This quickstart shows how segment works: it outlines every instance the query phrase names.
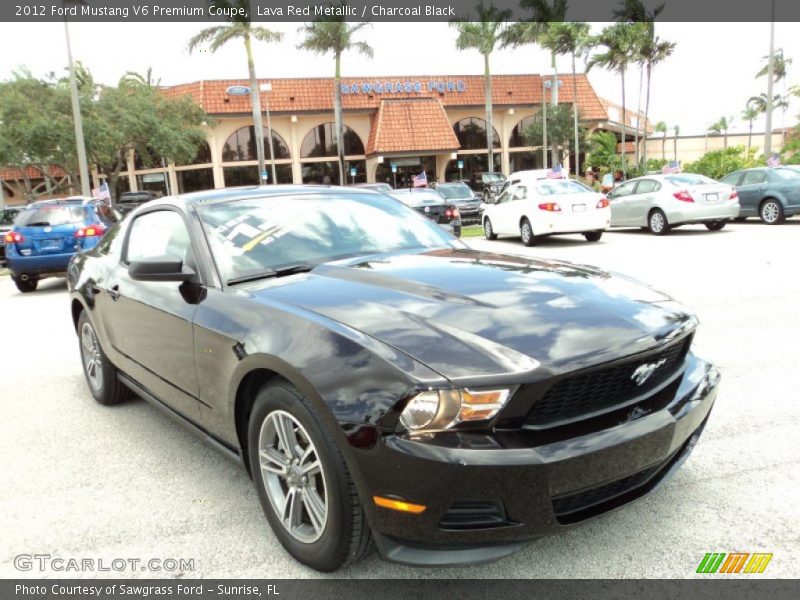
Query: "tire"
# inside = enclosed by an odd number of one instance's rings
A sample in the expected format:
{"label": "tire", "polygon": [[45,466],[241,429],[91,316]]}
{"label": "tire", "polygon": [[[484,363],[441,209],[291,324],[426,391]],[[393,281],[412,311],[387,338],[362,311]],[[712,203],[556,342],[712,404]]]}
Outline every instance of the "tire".
{"label": "tire", "polygon": [[723,229],[726,225],[726,221],[721,220],[719,221],[713,221],[704,223],[705,227],[710,231],[719,231]]}
{"label": "tire", "polygon": [[18,278],[14,278],[14,282],[18,290],[22,293],[29,293],[33,292],[37,289],[38,283],[38,279],[28,279],[26,282]]}
{"label": "tire", "polygon": [[492,225],[490,219],[486,218],[483,225],[484,233],[486,239],[492,241],[497,239],[497,235],[494,233]]}
{"label": "tire", "polygon": [[604,231],[593,231],[589,232],[582,233],[587,242],[595,242],[599,241],[602,237]]}
{"label": "tire", "polygon": [[[256,397],[249,420],[247,448],[254,482],[263,510],[274,533],[286,550],[301,563],[319,571],[331,572],[366,556],[373,550],[373,541],[357,492],[342,455],[333,437],[309,400],[287,381],[280,379],[265,385]],[[291,463],[281,439],[286,437],[287,425],[291,433],[294,458],[299,464]],[[279,513],[284,505],[290,510],[286,520],[297,522],[285,524]],[[304,476],[302,466],[304,465],[320,465]],[[296,458],[302,453],[305,459]]]}
{"label": "tire", "polygon": [[105,405],[115,405],[133,398],[133,392],[120,381],[116,368],[112,365],[103,351],[95,331],[94,326],[84,310],[79,317],[78,326],[78,336],[84,375],[93,398],[99,403]]}
{"label": "tire", "polygon": [[663,211],[659,209],[654,209],[648,217],[648,230],[655,235],[665,235],[669,233],[670,229],[669,223]]}
{"label": "tire", "polygon": [[527,218],[523,218],[520,225],[520,232],[522,241],[525,246],[529,247],[534,246],[537,242],[536,236],[533,233],[530,223]]}
{"label": "tire", "polygon": [[783,208],[780,202],[771,198],[769,198],[763,201],[759,209],[759,217],[765,224],[772,225],[780,224],[784,222],[786,218]]}

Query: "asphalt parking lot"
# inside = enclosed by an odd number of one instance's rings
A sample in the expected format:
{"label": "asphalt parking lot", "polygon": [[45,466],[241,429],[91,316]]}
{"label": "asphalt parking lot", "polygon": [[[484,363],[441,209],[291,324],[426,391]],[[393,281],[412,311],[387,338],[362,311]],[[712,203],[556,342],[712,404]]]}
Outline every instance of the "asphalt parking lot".
{"label": "asphalt parking lot", "polygon": [[[661,239],[638,230],[608,232],[599,243],[586,243],[581,236],[554,237],[528,249],[517,239],[488,242],[480,238],[468,241],[476,248],[592,264],[629,274],[669,293],[696,311],[702,323],[696,340],[700,353],[714,360],[724,374],[719,397],[701,441],[676,477],[658,492],[631,505],[554,536],[535,541],[516,554],[498,562],[462,569],[420,569],[382,562],[376,556],[336,574],[340,577],[365,578],[529,578],[574,577],[611,578],[692,577],[705,552],[773,552],[765,577],[800,577],[800,405],[798,387],[800,344],[800,219],[794,219],[774,228],[748,221],[713,234],[698,226],[684,227]],[[318,574],[298,564],[281,548],[268,526],[246,473],[141,400],[110,408],[94,403],[85,385],[63,279],[44,280],[35,294],[19,294],[7,275],[0,278],[2,417],[0,421],[0,530],[2,534],[0,577],[114,576],[249,577],[314,577]],[[125,559],[195,559],[194,571],[144,572],[133,570],[84,573],[16,570],[13,558],[20,554],[47,554],[62,558]]]}

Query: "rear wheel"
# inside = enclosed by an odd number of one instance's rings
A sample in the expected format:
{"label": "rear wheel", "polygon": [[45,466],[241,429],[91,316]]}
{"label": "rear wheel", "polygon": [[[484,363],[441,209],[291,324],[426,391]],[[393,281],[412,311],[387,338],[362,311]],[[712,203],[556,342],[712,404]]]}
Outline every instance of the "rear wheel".
{"label": "rear wheel", "polygon": [[364,557],[372,550],[372,538],[353,482],[339,448],[312,403],[286,380],[276,380],[263,387],[255,400],[249,421],[248,438],[248,453],[255,486],[266,517],[274,533],[286,550],[301,563],[321,571],[333,571]]}
{"label": "rear wheel", "polygon": [[18,278],[14,278],[14,282],[18,290],[22,293],[27,293],[34,292],[37,288],[38,284],[38,280],[33,278],[25,280]]}
{"label": "rear wheel", "polygon": [[110,362],[103,351],[95,331],[94,326],[84,310],[80,315],[78,323],[78,331],[80,348],[85,377],[91,393],[96,401],[104,405],[114,405],[129,399],[134,395],[119,379],[117,370]]}
{"label": "rear wheel", "polygon": [[603,233],[602,231],[594,231],[590,232],[586,232],[582,234],[588,242],[595,242],[599,241],[602,237]]}
{"label": "rear wheel", "polygon": [[530,247],[536,244],[537,240],[533,233],[532,228],[527,218],[524,218],[521,223],[520,228],[520,232],[522,241],[524,245]]}
{"label": "rear wheel", "polygon": [[706,228],[711,231],[719,231],[723,229],[726,225],[726,221],[722,220],[723,221],[716,221],[706,222],[705,225]]}
{"label": "rear wheel", "polygon": [[489,218],[484,219],[484,232],[486,240],[496,240],[497,236],[493,230],[492,224]]}
{"label": "rear wheel", "polygon": [[648,221],[648,228],[651,233],[655,235],[666,235],[670,231],[670,226],[663,211],[659,209],[655,209],[650,214]]}
{"label": "rear wheel", "polygon": [[777,200],[769,198],[762,203],[759,212],[759,216],[763,222],[769,225],[773,225],[783,223],[785,220],[785,216],[782,205]]}

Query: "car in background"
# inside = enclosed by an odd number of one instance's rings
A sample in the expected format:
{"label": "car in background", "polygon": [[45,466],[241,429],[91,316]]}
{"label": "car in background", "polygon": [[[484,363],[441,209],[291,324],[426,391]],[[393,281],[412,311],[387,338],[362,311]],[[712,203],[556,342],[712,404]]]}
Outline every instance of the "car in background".
{"label": "car in background", "polygon": [[499,172],[477,172],[472,174],[468,180],[464,181],[474,192],[486,202],[500,193],[503,186],[506,181],[505,175]]}
{"label": "car in background", "polygon": [[389,193],[393,190],[392,186],[387,183],[358,183],[352,184],[347,187],[353,187],[365,189],[369,189],[380,192],[385,193]]}
{"label": "car in background", "polygon": [[75,199],[42,201],[27,206],[16,215],[12,229],[5,234],[6,256],[12,279],[19,291],[24,293],[36,291],[40,279],[65,275],[68,263],[74,254],[94,247],[108,228],[118,219],[108,203],[91,199]]}
{"label": "car in background", "polygon": [[5,206],[0,212],[0,267],[6,267],[5,234],[9,232],[12,229],[14,220],[19,211],[25,207],[21,206]]}
{"label": "car in background", "polygon": [[782,223],[787,218],[800,213],[800,173],[795,169],[788,167],[761,167],[736,171],[722,178],[722,182],[735,187],[739,197],[740,211],[739,217],[743,219],[757,216],[766,224],[773,225]]}
{"label": "car in background", "polygon": [[461,237],[461,226],[460,213],[456,206],[444,199],[442,195],[433,189],[406,188],[393,190],[389,195],[428,218],[441,225],[451,227],[454,235],[459,238]]}
{"label": "car in background", "polygon": [[619,185],[608,194],[611,211],[611,227],[640,227],[648,230],[655,235],[665,235],[674,227],[690,224],[703,224],[709,231],[718,231],[724,228],[727,222],[739,216],[739,201],[735,187],[698,174],[677,173],[651,175],[635,178]]}
{"label": "car in background", "polygon": [[124,192],[120,195],[115,204],[118,211],[124,215],[141,205],[163,196],[160,192],[148,191],[130,191],[128,192]]}
{"label": "car in background", "polygon": [[462,225],[481,222],[481,198],[475,194],[471,188],[462,182],[451,182],[449,183],[437,183],[434,188],[445,200],[458,208]]}
{"label": "car in background", "polygon": [[609,202],[605,197],[579,182],[566,179],[545,179],[537,177],[530,177],[511,184],[491,203],[485,205],[482,217],[485,239],[494,240],[500,235],[520,236],[525,246],[533,246],[543,237],[558,234],[580,233],[590,242],[599,241],[610,222]]}

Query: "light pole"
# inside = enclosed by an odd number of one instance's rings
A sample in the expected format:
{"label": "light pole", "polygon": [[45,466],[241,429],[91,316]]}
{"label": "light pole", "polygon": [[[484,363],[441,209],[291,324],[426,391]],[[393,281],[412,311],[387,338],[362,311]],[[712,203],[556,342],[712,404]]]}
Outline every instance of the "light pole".
{"label": "light pole", "polygon": [[[267,125],[269,133],[269,139],[268,137],[270,155],[271,173],[272,176],[271,181],[272,184],[277,184],[277,179],[275,169],[275,163],[273,139],[268,97],[265,95],[265,105],[267,121]],[[270,82],[260,84],[260,92],[269,92],[273,89]]]}
{"label": "light pole", "polygon": [[[71,99],[79,167],[79,171],[81,182],[81,195],[86,198],[91,196],[89,174],[83,130],[83,126],[74,64],[72,56],[68,22],[65,10],[65,16],[64,25],[68,60],[70,83]],[[64,0],[65,9],[68,3],[80,4],[84,5],[88,3],[84,0]]]}
{"label": "light pole", "polygon": [[771,143],[772,145],[772,123],[773,101],[774,52],[774,39],[775,17],[775,0],[771,0],[770,42],[768,64],[768,71],[767,75],[768,79],[765,134],[764,147],[764,155],[768,157],[772,155]]}
{"label": "light pole", "polygon": [[542,152],[543,168],[547,168],[547,112],[546,89],[550,87],[550,80],[543,80],[542,96],[543,116],[543,139]]}

